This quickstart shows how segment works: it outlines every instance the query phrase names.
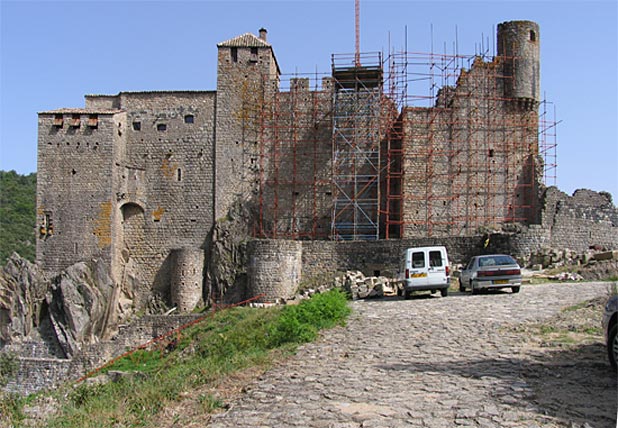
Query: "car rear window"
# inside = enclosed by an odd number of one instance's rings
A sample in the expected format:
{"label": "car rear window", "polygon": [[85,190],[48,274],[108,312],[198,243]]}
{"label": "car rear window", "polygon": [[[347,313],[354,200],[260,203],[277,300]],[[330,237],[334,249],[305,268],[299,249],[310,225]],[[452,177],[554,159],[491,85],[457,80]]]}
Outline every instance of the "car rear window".
{"label": "car rear window", "polygon": [[517,264],[517,263],[512,257],[505,255],[500,255],[496,256],[491,256],[481,257],[479,260],[479,267],[490,266],[497,266]]}

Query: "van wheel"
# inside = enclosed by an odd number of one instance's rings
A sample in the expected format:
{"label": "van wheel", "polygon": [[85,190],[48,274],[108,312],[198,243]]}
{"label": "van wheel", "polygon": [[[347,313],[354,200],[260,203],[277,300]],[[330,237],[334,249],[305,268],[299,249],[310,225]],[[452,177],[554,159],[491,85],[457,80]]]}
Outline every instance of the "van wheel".
{"label": "van wheel", "polygon": [[411,296],[409,291],[405,290],[403,290],[403,296],[405,300],[406,300],[410,299],[410,295]]}
{"label": "van wheel", "polygon": [[447,297],[448,293],[448,289],[444,288],[445,289],[441,289],[440,292],[442,297]]}
{"label": "van wheel", "polygon": [[518,286],[510,288],[512,289],[512,293],[518,293],[520,291],[520,287]]}

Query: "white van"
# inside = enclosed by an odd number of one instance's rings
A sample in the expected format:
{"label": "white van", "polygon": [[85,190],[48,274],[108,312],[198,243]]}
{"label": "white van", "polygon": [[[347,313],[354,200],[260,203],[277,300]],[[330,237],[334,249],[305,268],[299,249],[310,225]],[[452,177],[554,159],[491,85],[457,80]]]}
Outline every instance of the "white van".
{"label": "white van", "polygon": [[403,251],[401,256],[398,280],[403,286],[403,295],[407,300],[413,291],[423,291],[428,290],[435,293],[438,289],[443,297],[447,296],[450,283],[450,276],[449,263],[446,248],[443,246],[429,246],[427,247],[417,247],[409,248]]}

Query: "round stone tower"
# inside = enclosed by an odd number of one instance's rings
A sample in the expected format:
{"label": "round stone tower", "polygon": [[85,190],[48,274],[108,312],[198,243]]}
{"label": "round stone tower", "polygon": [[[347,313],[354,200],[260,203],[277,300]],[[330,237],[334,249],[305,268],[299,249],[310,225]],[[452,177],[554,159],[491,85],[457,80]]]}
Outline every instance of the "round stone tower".
{"label": "round stone tower", "polygon": [[171,295],[172,305],[177,307],[178,312],[189,312],[193,310],[202,298],[203,267],[204,263],[204,253],[202,249],[196,248],[184,248],[171,251]]}
{"label": "round stone tower", "polygon": [[294,296],[297,290],[301,276],[302,256],[302,245],[299,241],[283,240],[253,240],[248,245],[249,262],[248,269],[248,297],[263,295],[257,302],[272,303],[282,299],[288,299]]}
{"label": "round stone tower", "polygon": [[540,38],[539,25],[531,21],[508,21],[498,25],[497,35],[498,55],[503,57],[505,66],[505,97],[523,101],[540,101]]}

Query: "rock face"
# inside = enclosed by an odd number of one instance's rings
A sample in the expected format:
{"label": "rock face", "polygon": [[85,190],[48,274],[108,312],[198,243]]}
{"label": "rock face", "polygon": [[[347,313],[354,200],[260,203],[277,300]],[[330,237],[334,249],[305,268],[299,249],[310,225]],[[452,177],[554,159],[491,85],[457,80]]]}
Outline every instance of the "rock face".
{"label": "rock face", "polygon": [[71,357],[84,345],[96,342],[114,322],[116,309],[110,306],[113,284],[105,265],[96,261],[78,263],[70,267],[64,272],[50,280],[40,274],[37,267],[14,253],[0,273],[0,346],[36,340],[47,342],[49,348],[60,348],[63,355],[54,356]]}
{"label": "rock face", "polygon": [[216,221],[211,237],[209,249],[206,256],[208,268],[206,278],[206,293],[209,300],[214,303],[230,303],[244,300],[247,289],[247,276],[245,268],[247,264],[247,258],[246,243],[251,235],[250,227],[253,223],[251,209],[237,201],[230,209],[226,217]]}
{"label": "rock face", "polygon": [[67,356],[72,356],[85,344],[93,343],[103,336],[110,320],[110,314],[115,310],[107,303],[112,301],[111,296],[113,288],[113,283],[106,269],[104,264],[95,261],[88,263],[80,262],[70,267],[51,282],[45,300],[48,310],[48,315],[56,337],[60,345]]}
{"label": "rock face", "polygon": [[6,265],[0,272],[0,346],[28,336],[39,324],[39,317],[47,289],[44,279],[35,265],[13,253]]}

